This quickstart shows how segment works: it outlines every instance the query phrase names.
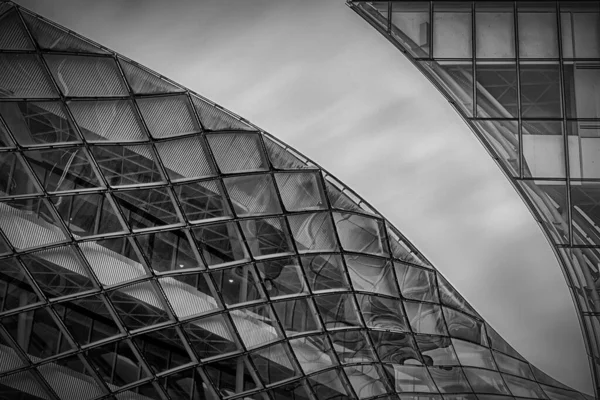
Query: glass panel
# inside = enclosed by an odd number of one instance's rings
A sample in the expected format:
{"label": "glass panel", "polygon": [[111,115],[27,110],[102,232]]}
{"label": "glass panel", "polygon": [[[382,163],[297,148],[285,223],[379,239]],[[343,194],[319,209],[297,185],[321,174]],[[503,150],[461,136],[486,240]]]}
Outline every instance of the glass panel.
{"label": "glass panel", "polygon": [[200,131],[200,128],[192,113],[191,105],[186,95],[179,95],[177,96],[147,97],[135,99],[138,105],[143,118],[151,135],[156,138],[161,138]]}
{"label": "glass panel", "polygon": [[154,373],[159,373],[185,364],[191,362],[190,357],[186,350],[176,329],[174,328],[169,328],[133,337],[133,341],[139,350],[141,355]]}
{"label": "glass panel", "polygon": [[498,372],[465,367],[463,370],[471,386],[476,393],[493,393],[510,395],[510,393],[504,384],[501,376]]}
{"label": "glass panel", "polygon": [[244,260],[248,257],[237,226],[235,223],[222,223],[194,228],[193,233],[203,253],[204,258],[209,266],[213,266],[218,264]]}
{"label": "glass panel", "polygon": [[481,118],[516,118],[518,115],[518,101],[516,65],[512,62],[478,62],[476,67],[477,79],[477,116]]}
{"label": "glass panel", "polygon": [[492,354],[489,348],[472,344],[472,343],[456,339],[451,339],[461,364],[464,366],[470,366],[496,370],[496,366],[492,357]]}
{"label": "glass panel", "polygon": [[308,374],[337,364],[327,337],[319,335],[314,335],[290,340],[290,344],[299,363],[304,372]]}
{"label": "glass panel", "polygon": [[395,390],[399,392],[437,392],[436,387],[429,374],[427,368],[414,366],[409,366],[394,364],[390,365],[386,363],[385,368],[389,377],[395,384]]}
{"label": "glass panel", "polygon": [[2,319],[0,321],[5,330],[10,334],[12,338],[33,361],[38,361],[72,349],[71,345],[67,342],[65,347],[60,348],[60,339],[63,333],[52,317],[53,314],[50,308],[39,308],[35,310],[22,312]]}
{"label": "glass panel", "polygon": [[192,94],[192,102],[198,114],[203,127],[206,130],[214,131],[225,130],[256,130],[256,129],[239,120],[239,119],[233,116],[218,106],[211,104],[195,95]]}
{"label": "glass panel", "polygon": [[264,304],[230,311],[230,315],[236,328],[238,333],[247,349],[258,347],[271,342],[277,341],[283,338],[274,314],[269,304]]}
{"label": "glass panel", "polygon": [[254,215],[276,214],[281,213],[281,210],[271,174],[262,174],[260,175],[253,175],[225,178],[224,183],[233,205],[234,210],[239,217]]}
{"label": "glass panel", "polygon": [[102,194],[86,194],[84,195],[65,196],[53,197],[51,200],[70,232],[76,237],[122,232],[125,230],[121,223],[117,217],[117,213],[106,196]]}
{"label": "glass panel", "polygon": [[290,379],[298,375],[296,368],[289,355],[289,350],[287,346],[283,344],[278,344],[250,353],[250,356],[255,366],[259,376],[266,386],[286,379]]}
{"label": "glass panel", "polygon": [[225,397],[246,391],[254,389],[258,386],[257,382],[252,371],[253,369],[249,367],[246,357],[236,357],[222,360],[206,365],[204,369],[211,380],[214,386],[221,395]]}
{"label": "glass panel", "polygon": [[5,50],[35,50],[35,49],[24,26],[19,17],[19,13],[13,9],[6,12],[0,16],[0,49]]}
{"label": "glass panel", "polygon": [[449,333],[451,336],[471,341],[483,345],[487,345],[487,341],[483,323],[467,315],[452,309],[443,306],[444,315]]}
{"label": "glass panel", "polygon": [[494,357],[499,367],[500,371],[524,377],[528,379],[534,380],[535,379],[532,372],[527,363],[513,358],[505,355],[501,353],[494,352]]}
{"label": "glass panel", "polygon": [[65,96],[69,97],[84,96],[96,97],[111,96],[127,96],[128,94],[126,86],[119,71],[115,61],[112,57],[95,57],[68,55],[52,55],[46,54],[44,57],[49,68],[54,77],[57,84]]}
{"label": "glass panel", "polygon": [[252,265],[246,265],[244,266],[218,270],[211,273],[217,289],[221,296],[226,306],[234,306],[240,303],[267,299],[260,288],[260,284]]}
{"label": "glass panel", "polygon": [[586,5],[580,3],[571,5],[570,2],[561,2],[561,14],[563,50],[563,56],[570,58],[600,58],[600,14],[598,11],[598,5],[591,2]]}
{"label": "glass panel", "polygon": [[267,392],[273,400],[308,400],[312,398],[308,395],[308,390],[306,387],[306,382],[303,380],[297,380],[292,382],[278,387],[268,391]]}
{"label": "glass panel", "polygon": [[[429,371],[439,390],[443,393],[468,392],[472,391],[469,384],[460,367],[430,367]],[[444,399],[452,399],[454,398],[445,396]],[[460,395],[459,399],[468,399]]]}
{"label": "glass panel", "polygon": [[584,237],[595,238],[600,234],[599,225],[600,227],[600,209],[595,199],[598,199],[600,195],[600,183],[596,182],[578,182],[571,185],[572,221],[575,234],[579,236],[581,232]]}
{"label": "glass panel", "polygon": [[293,248],[287,227],[283,218],[265,218],[267,219],[246,220],[240,222],[243,231],[246,238],[247,244],[252,254],[256,258],[278,254],[288,254],[293,252]]}
{"label": "glass panel", "polygon": [[349,397],[344,385],[341,380],[338,371],[334,370],[330,370],[319,374],[312,375],[307,379],[315,394],[317,399],[330,400],[346,400],[354,397]]}
{"label": "glass panel", "polygon": [[148,274],[141,263],[142,262],[131,243],[129,238],[122,237],[92,242],[87,242],[79,243],[79,247],[84,255],[99,281],[104,285],[111,285],[139,278]]}
{"label": "glass panel", "polygon": [[198,268],[204,268],[203,263],[197,259],[195,254],[184,231],[174,231],[160,232],[137,236],[136,239],[140,249],[145,256],[149,265],[154,271],[159,272],[177,271]]}
{"label": "glass panel", "polygon": [[513,4],[507,3],[489,2],[478,2],[476,5],[476,56],[479,58],[515,58],[514,24]]}
{"label": "glass panel", "polygon": [[25,156],[38,178],[47,191],[52,192],[68,191],[86,189],[102,186],[93,170],[85,149],[81,148],[63,148],[61,149],[37,150],[32,150],[25,152]]}
{"label": "glass panel", "polygon": [[564,178],[566,174],[564,148],[564,139],[562,129],[562,123],[559,121],[523,121],[522,129],[523,147],[523,172],[524,176],[551,178]]}
{"label": "glass panel", "polygon": [[403,365],[404,364],[422,364],[413,335],[406,333],[388,332],[384,332],[372,330],[370,334],[373,344],[374,349],[377,353],[381,361]]}
{"label": "glass panel", "polygon": [[189,221],[198,221],[202,220],[222,217],[231,215],[228,204],[224,198],[220,181],[206,181],[176,186],[175,188],[182,210]]}
{"label": "glass panel", "polygon": [[415,333],[436,334],[447,335],[440,307],[437,305],[425,303],[406,302],[404,303],[408,319],[412,329]]}
{"label": "glass panel", "polygon": [[514,177],[520,176],[519,159],[519,137],[517,121],[512,121],[506,120],[496,121],[474,120],[473,124],[482,135],[484,139],[493,150],[496,157],[505,166],[508,173]]}
{"label": "glass panel", "polygon": [[353,389],[359,399],[364,399],[379,395],[384,394],[389,392],[388,383],[383,374],[379,370],[379,366],[376,364],[372,364],[368,365],[359,365],[351,367],[345,367],[344,370]]}
{"label": "glass panel", "polygon": [[109,292],[108,296],[117,313],[126,327],[130,330],[148,327],[157,324],[169,321],[169,317],[164,309],[161,299],[150,282],[144,282],[128,286]]}
{"label": "glass panel", "polygon": [[559,68],[558,64],[552,63],[529,63],[521,62],[520,67],[521,97],[521,115],[525,118],[554,118],[561,117],[561,102],[560,91]]}
{"label": "glass panel", "polygon": [[146,140],[147,137],[136,113],[133,104],[130,100],[96,100],[92,101],[72,101],[68,102],[69,108],[83,135],[89,141],[131,141]]}
{"label": "glass panel", "polygon": [[555,9],[555,4],[549,3],[541,3],[538,7],[530,6],[526,9],[522,6],[518,5],[519,9],[518,17],[519,37],[519,56],[522,58],[558,58],[558,46],[557,19]]}
{"label": "glass panel", "polygon": [[31,282],[25,273],[23,268],[16,259],[12,258],[0,260],[0,291],[3,295],[0,298],[0,312],[3,312],[22,307],[41,301],[34,290]]}
{"label": "glass panel", "polygon": [[60,228],[61,224],[60,219],[56,217],[49,204],[46,199],[38,198],[39,199],[13,200],[4,202],[0,202],[0,227],[8,239],[15,248],[20,249],[42,246],[63,241],[67,239],[64,233]]}
{"label": "glass panel", "polygon": [[208,275],[199,273],[194,274],[176,275],[159,278],[159,282],[162,289],[175,314],[181,318],[204,314],[222,307],[218,302],[216,294]]}
{"label": "glass panel", "polygon": [[398,283],[400,288],[400,292],[404,298],[421,301],[439,302],[436,287],[435,274],[431,271],[406,265],[398,262],[394,262],[394,266]]}
{"label": "glass panel", "polygon": [[176,224],[180,222],[176,212],[167,188],[158,188],[154,189],[142,189],[138,190],[114,192],[114,198],[121,208],[124,218],[131,228],[135,230],[165,225]]}
{"label": "glass panel", "polygon": [[133,146],[96,146],[92,147],[92,153],[97,162],[109,185],[113,187],[131,185],[138,185],[164,181],[159,171],[151,145],[137,145]]}
{"label": "glass panel", "polygon": [[453,349],[451,339],[447,337],[428,335],[415,335],[416,341],[423,357],[425,365],[430,366],[437,366],[460,365]]}
{"label": "glass panel", "polygon": [[315,173],[276,173],[275,177],[284,206],[287,211],[298,211],[322,209],[326,208],[322,186],[319,176]]}
{"label": "glass panel", "polygon": [[[84,345],[105,339],[119,334],[120,330],[110,313],[103,299],[103,296],[98,295],[95,295],[62,303],[54,306],[57,313],[75,340],[80,345]],[[61,341],[65,342],[64,336]]]}
{"label": "glass panel", "polygon": [[[96,381],[95,376],[85,365],[78,356],[71,356],[40,366],[37,368],[40,373],[56,393],[60,399],[75,397],[82,400],[88,400],[97,398],[104,395],[104,391]],[[27,394],[25,398],[30,398]]]}
{"label": "glass panel", "polygon": [[218,166],[222,173],[229,173],[251,171],[264,170],[268,169],[265,155],[263,153],[259,135],[251,134],[212,134],[207,136],[208,141]]}
{"label": "glass panel", "polygon": [[200,136],[194,136],[188,138],[158,142],[155,145],[163,165],[170,179],[173,181],[195,178],[214,176],[215,174],[214,170],[206,152],[204,144]]}
{"label": "glass panel", "polygon": [[457,2],[445,4],[442,2],[434,2],[433,46],[434,46],[433,54],[435,58],[472,58],[472,25],[471,4],[467,3],[463,4]]}
{"label": "glass panel", "polygon": [[443,304],[448,305],[457,309],[475,316],[479,317],[479,316],[466,300],[459,294],[441,274],[437,273],[438,282],[439,288],[440,299]]}
{"label": "glass panel", "polygon": [[4,71],[0,77],[0,98],[58,98],[59,96],[53,87],[50,79],[36,55],[26,54],[0,54],[0,70]]}
{"label": "glass panel", "polygon": [[347,255],[343,258],[345,259],[349,274],[355,290],[360,291],[364,291],[392,296],[399,297],[398,289],[395,284],[395,281],[390,262],[382,259],[372,257],[364,256]]}
{"label": "glass panel", "polygon": [[0,395],[8,399],[17,399],[23,396],[23,392],[17,388],[24,386],[24,385],[37,396],[34,400],[42,399],[47,400],[51,399],[50,395],[47,391],[47,387],[40,385],[38,376],[34,376],[32,371],[23,371],[25,372],[20,372],[0,378]]}
{"label": "glass panel", "polygon": [[38,186],[26,166],[23,162],[21,157],[18,153],[4,152],[0,154],[0,171],[4,172],[0,176],[0,196],[12,196],[28,194],[35,194],[41,192]]}
{"label": "glass panel", "polygon": [[66,112],[62,103],[56,102],[22,102],[4,102],[0,103],[0,112],[9,129],[19,144],[26,145],[31,145],[51,143],[62,143],[81,142],[71,122],[68,118]]}
{"label": "glass panel", "polygon": [[64,246],[23,255],[21,259],[44,294],[49,298],[58,297],[74,294],[94,289],[95,285],[86,267],[82,262],[74,251],[71,246]]}
{"label": "glass panel", "polygon": [[316,313],[310,300],[305,298],[287,301],[277,302],[272,305],[278,318],[287,336],[290,337],[307,332],[316,331],[321,331],[320,326],[317,320]]}
{"label": "glass panel", "polygon": [[345,327],[360,326],[359,320],[352,296],[347,294],[329,294],[331,295],[326,295],[315,297],[315,302],[319,313],[325,325],[326,329],[344,328]]}
{"label": "glass panel", "polygon": [[402,332],[406,332],[410,330],[403,311],[401,301],[393,299],[376,296],[364,295],[357,294],[356,297],[365,323],[368,327]]}
{"label": "glass panel", "polygon": [[473,115],[473,66],[472,61],[439,61],[437,62],[423,61],[419,63],[422,69],[429,74],[444,88],[444,92],[451,98],[455,106],[469,117]]}
{"label": "glass panel", "polygon": [[32,35],[41,49],[46,50],[89,53],[108,54],[106,51],[80,37],[76,36],[60,27],[49,23],[35,16],[28,13],[21,9],[21,13]]}
{"label": "glass panel", "polygon": [[523,379],[508,375],[503,375],[504,379],[510,390],[514,396],[520,396],[530,398],[545,399],[546,397],[540,386],[536,383]]}
{"label": "glass panel", "polygon": [[263,135],[262,137],[270,160],[272,165],[276,169],[296,169],[307,168],[308,166],[302,161],[288,151],[286,151],[283,147],[267,136]]}
{"label": "glass panel", "polygon": [[108,344],[91,349],[83,353],[98,374],[107,384],[119,387],[132,383],[148,376],[149,375],[142,361],[138,359],[130,346],[129,341],[126,340]]}
{"label": "glass panel", "polygon": [[334,219],[342,247],[346,250],[385,256],[389,255],[389,249],[388,249],[382,222],[378,220],[354,214],[333,213]]}
{"label": "glass panel", "polygon": [[203,360],[212,357],[226,355],[239,350],[239,345],[235,335],[232,331],[225,315],[216,315],[185,323],[182,326],[190,343],[190,346],[199,358]]}
{"label": "glass panel", "polygon": [[261,263],[257,263],[259,274],[264,283],[269,298],[275,298],[281,296],[286,296],[308,292],[304,282],[302,269],[299,264],[296,258],[287,258],[272,261],[266,261]]}
{"label": "glass panel", "polygon": [[119,57],[119,62],[123,70],[125,76],[132,90],[136,94],[144,94],[165,93],[180,92],[184,90],[161,78],[137,65],[135,65]]}
{"label": "glass panel", "polygon": [[347,281],[344,267],[340,256],[335,254],[330,255],[301,256],[301,260],[308,283],[313,291],[326,290],[330,290],[338,288],[350,288]]}
{"label": "glass panel", "polygon": [[299,253],[315,251],[334,251],[338,249],[337,243],[333,226],[329,213],[318,213],[316,214],[310,214],[288,215],[287,219],[289,223]]}
{"label": "glass panel", "polygon": [[392,12],[391,16],[392,28],[392,36],[401,42],[408,51],[415,57],[426,57],[429,53],[430,49],[429,30],[430,24],[429,3],[424,1],[417,2],[392,2]]}
{"label": "glass panel", "polygon": [[[568,117],[573,118],[600,118],[600,80],[600,64],[591,62],[587,63],[581,62],[574,63],[568,62],[563,64],[564,71],[566,108]],[[588,122],[587,125],[594,125],[598,127],[598,123]]]}
{"label": "glass panel", "polygon": [[538,215],[537,219],[544,227],[545,231],[550,233],[550,237],[553,242],[557,244],[569,243],[569,228],[567,220],[568,209],[567,204],[567,191],[565,181],[520,181],[519,184],[533,203]]}

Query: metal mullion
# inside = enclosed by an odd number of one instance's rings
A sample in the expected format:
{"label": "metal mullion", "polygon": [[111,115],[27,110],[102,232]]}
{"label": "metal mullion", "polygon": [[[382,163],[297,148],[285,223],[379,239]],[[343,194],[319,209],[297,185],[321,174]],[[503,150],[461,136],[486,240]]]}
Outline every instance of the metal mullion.
{"label": "metal mullion", "polygon": [[472,1],[471,4],[471,63],[472,72],[471,70],[472,78],[472,108],[471,117],[478,115],[477,104],[477,77],[476,68],[477,64],[476,51],[476,44],[477,40],[476,35],[476,13],[475,2]]}
{"label": "metal mullion", "polygon": [[[522,107],[522,100],[521,71],[521,63],[519,41],[519,26],[517,1],[513,1],[513,20],[514,40],[515,52],[516,68],[517,90],[517,104],[518,150],[519,154],[518,179],[522,179],[525,177],[524,172],[523,136],[522,127],[523,122],[522,117],[523,112]],[[512,180],[513,178],[508,178]]]}
{"label": "metal mullion", "polygon": [[[191,107],[190,106],[193,116],[201,130],[201,134],[202,134],[207,131],[206,127],[203,124],[195,105],[194,104],[189,90],[185,90],[185,95]],[[193,136],[197,135],[199,134],[195,133],[190,136]]]}

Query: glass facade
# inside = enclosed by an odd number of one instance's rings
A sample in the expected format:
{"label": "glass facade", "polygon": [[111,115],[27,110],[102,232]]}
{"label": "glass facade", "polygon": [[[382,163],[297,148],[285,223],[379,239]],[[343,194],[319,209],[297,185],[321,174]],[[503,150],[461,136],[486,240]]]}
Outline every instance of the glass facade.
{"label": "glass facade", "polygon": [[0,304],[0,399],[38,400],[121,399],[211,400],[220,399],[305,400],[380,399],[411,400],[590,399],[552,379],[523,359],[478,314],[400,232],[359,196],[310,160],[238,116],[130,60],[11,3],[0,3]]}
{"label": "glass facade", "polygon": [[597,396],[600,388],[600,214],[598,206],[600,199],[600,3],[596,1],[361,1],[347,0],[348,5],[392,42],[442,92],[499,164],[529,207],[554,249],[570,287],[583,330]]}

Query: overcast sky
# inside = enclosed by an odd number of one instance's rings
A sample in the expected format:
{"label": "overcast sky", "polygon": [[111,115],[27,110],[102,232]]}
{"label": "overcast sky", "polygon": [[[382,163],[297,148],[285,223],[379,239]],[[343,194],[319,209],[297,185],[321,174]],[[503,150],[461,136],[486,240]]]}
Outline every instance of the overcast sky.
{"label": "overcast sky", "polygon": [[591,393],[591,380],[579,324],[562,272],[544,236],[519,197],[470,130],[435,89],[390,43],[347,7],[342,0],[208,0],[140,1],[16,0],[20,4],[153,69],[237,113],[307,155],[360,194],[401,230],[431,261],[501,335],[532,363],[572,387]]}

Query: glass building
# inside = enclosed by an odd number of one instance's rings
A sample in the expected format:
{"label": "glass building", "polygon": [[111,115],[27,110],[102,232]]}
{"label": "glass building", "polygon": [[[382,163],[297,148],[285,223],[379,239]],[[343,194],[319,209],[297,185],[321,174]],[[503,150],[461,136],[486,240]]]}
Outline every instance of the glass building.
{"label": "glass building", "polygon": [[[394,226],[352,191],[313,162],[254,125],[193,92],[108,49],[13,4],[0,2],[0,400],[160,399],[173,400],[257,399],[497,400],[519,399],[590,400],[536,369],[503,340]],[[555,187],[536,179],[527,181],[538,191]]]}
{"label": "glass building", "polygon": [[600,1],[386,1],[368,2],[348,0],[348,5],[386,37],[439,89],[469,126],[512,183],[542,228],[560,263],[579,315],[597,395],[600,389],[600,54]]}

